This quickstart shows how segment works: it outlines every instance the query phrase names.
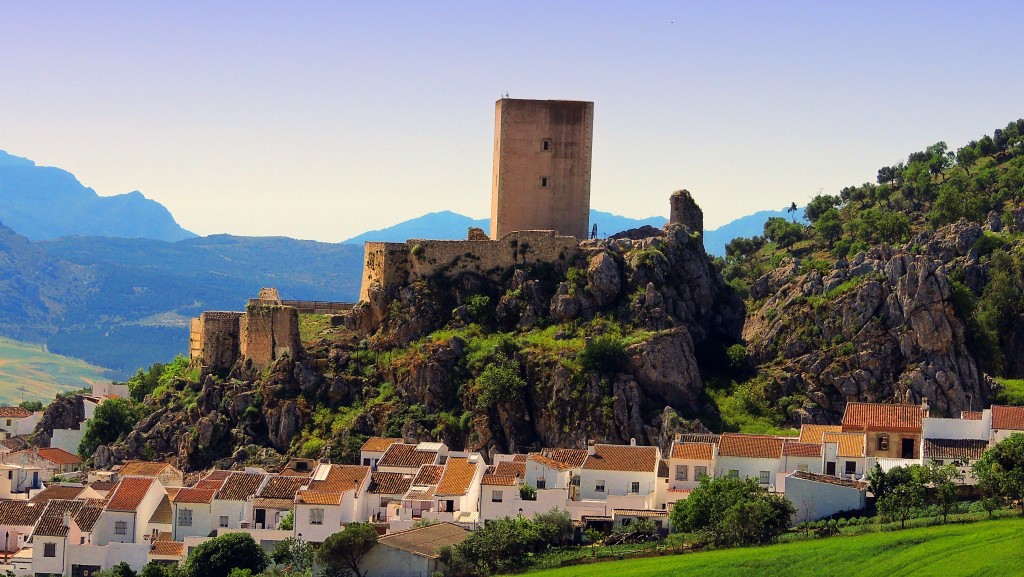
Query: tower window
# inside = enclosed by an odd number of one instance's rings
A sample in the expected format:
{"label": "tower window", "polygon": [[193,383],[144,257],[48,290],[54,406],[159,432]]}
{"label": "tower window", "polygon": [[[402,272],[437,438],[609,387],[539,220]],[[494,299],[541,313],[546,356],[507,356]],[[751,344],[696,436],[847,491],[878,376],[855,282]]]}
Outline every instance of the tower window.
{"label": "tower window", "polygon": [[542,151],[550,151],[552,142],[551,139],[543,139],[541,143],[541,147]]}
{"label": "tower window", "polygon": [[547,188],[549,185],[549,178],[547,177],[541,177],[540,182],[541,189],[542,188]]}

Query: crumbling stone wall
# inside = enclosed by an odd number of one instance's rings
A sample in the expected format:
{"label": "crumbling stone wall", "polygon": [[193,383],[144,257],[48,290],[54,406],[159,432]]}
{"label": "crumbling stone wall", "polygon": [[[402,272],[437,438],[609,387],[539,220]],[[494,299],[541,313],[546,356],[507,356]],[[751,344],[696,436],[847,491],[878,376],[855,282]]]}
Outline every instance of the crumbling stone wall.
{"label": "crumbling stone wall", "polygon": [[192,319],[190,327],[190,359],[193,365],[207,367],[213,371],[225,371],[231,368],[240,354],[240,321],[243,314],[239,312],[206,311],[202,313],[199,318]]}
{"label": "crumbling stone wall", "polygon": [[669,222],[672,224],[681,224],[686,226],[693,232],[697,232],[703,235],[703,213],[688,190],[681,190],[673,193],[670,197],[670,217]]}
{"label": "crumbling stone wall", "polygon": [[571,260],[578,250],[578,240],[571,236],[559,236],[553,231],[516,231],[508,234],[498,240],[467,240],[463,241],[410,239],[404,243],[367,242],[365,246],[364,273],[359,300],[368,300],[370,286],[376,282],[385,289],[401,285],[439,273],[455,276],[464,272],[472,272],[485,276],[497,275],[516,265],[563,262]]}
{"label": "crumbling stone wall", "polygon": [[258,302],[249,304],[240,320],[241,343],[239,352],[242,358],[251,359],[254,366],[265,367],[275,360],[285,355],[296,358],[302,350],[298,322],[298,313],[295,308],[281,305],[263,304]]}

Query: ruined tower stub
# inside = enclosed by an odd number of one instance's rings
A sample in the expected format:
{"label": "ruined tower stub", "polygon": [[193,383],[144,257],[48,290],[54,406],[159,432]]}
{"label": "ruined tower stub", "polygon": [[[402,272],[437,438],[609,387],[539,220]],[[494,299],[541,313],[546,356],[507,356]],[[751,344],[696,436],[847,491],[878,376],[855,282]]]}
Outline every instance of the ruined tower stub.
{"label": "ruined tower stub", "polygon": [[673,224],[681,224],[686,226],[692,231],[703,234],[703,213],[688,190],[680,190],[673,193],[670,197],[670,218],[669,222]]}
{"label": "ruined tower stub", "polygon": [[593,102],[553,100],[526,100],[505,98],[496,101],[494,159],[492,183],[491,238],[496,240],[513,231],[530,230],[554,230],[559,234],[584,239],[588,236],[593,127]]}

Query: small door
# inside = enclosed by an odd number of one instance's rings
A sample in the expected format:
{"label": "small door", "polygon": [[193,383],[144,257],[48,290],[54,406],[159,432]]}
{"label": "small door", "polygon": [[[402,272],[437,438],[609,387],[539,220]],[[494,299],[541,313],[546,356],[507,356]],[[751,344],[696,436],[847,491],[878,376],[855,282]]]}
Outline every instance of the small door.
{"label": "small door", "polygon": [[829,475],[833,476],[835,475],[836,467],[836,463],[834,462],[827,462],[826,465],[826,474]]}
{"label": "small door", "polygon": [[445,512],[454,512],[454,500],[447,500],[446,502],[445,500],[446,507]]}
{"label": "small door", "polygon": [[901,449],[902,458],[907,459],[914,459],[914,450],[915,440],[906,438],[901,441],[902,445]]}
{"label": "small door", "polygon": [[261,527],[265,527],[266,517],[266,509],[255,509],[255,523]]}
{"label": "small door", "polygon": [[39,473],[37,472],[33,472],[33,479],[32,488],[36,489],[40,489],[39,482]]}

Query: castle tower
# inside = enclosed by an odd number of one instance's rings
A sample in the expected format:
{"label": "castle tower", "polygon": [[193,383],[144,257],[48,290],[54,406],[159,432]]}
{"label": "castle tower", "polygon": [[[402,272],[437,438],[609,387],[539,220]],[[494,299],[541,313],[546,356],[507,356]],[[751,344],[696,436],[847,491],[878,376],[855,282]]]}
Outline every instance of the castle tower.
{"label": "castle tower", "polygon": [[491,238],[496,240],[510,232],[522,230],[554,230],[559,234],[584,239],[588,237],[593,126],[593,101],[526,100],[502,98],[496,102],[494,155],[491,218]]}

